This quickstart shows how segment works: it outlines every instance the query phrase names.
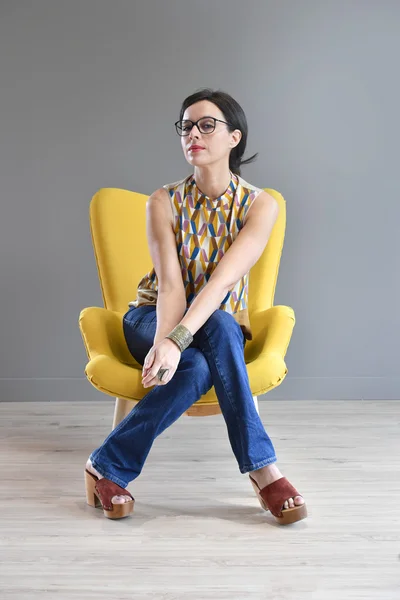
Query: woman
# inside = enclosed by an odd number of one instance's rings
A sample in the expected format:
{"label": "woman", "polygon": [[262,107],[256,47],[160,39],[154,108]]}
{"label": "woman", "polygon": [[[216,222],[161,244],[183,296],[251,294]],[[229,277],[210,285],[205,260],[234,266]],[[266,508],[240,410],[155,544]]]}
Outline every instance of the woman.
{"label": "woman", "polygon": [[252,397],[244,357],[244,347],[251,334],[247,308],[248,274],[264,250],[278,213],[278,204],[271,195],[240,178],[240,166],[253,160],[255,156],[242,161],[247,139],[247,122],[243,110],[233,98],[224,92],[204,89],[184,99],[176,126],[186,160],[193,168],[193,174],[180,181],[156,190],[147,201],[147,235],[154,268],[140,280],[136,298],[123,318],[124,333],[129,350],[142,367],[142,386],[153,388],[89,457],[85,469],[88,502],[93,505],[101,504],[107,518],[119,518],[133,511],[134,500],[126,488],[129,482],[138,477],[155,438],[180,417],[189,407],[214,385],[227,427],[230,442],[241,473],[247,473],[264,509],[270,510],[279,523],[288,523],[302,519],[307,515],[304,500],[278,469],[274,447],[261,422]]}

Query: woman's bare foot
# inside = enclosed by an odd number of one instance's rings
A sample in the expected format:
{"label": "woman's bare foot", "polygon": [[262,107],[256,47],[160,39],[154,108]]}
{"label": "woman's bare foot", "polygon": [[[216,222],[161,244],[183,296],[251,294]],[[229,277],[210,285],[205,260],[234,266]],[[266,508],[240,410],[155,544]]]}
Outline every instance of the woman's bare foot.
{"label": "woman's bare foot", "polygon": [[[122,504],[128,501],[130,501],[133,499],[129,496],[123,495],[116,495],[118,496],[113,496],[111,500],[113,504]],[[86,469],[91,473],[100,479],[104,477],[93,467],[90,459],[88,459],[86,465]]]}
{"label": "woman's bare foot", "polygon": [[[260,488],[261,489],[279,479],[283,476],[276,464],[272,464],[257,470],[250,472],[251,476],[257,483]],[[296,506],[304,504],[304,498],[301,496],[295,496],[297,497],[291,498],[283,503],[283,508],[292,508]]]}

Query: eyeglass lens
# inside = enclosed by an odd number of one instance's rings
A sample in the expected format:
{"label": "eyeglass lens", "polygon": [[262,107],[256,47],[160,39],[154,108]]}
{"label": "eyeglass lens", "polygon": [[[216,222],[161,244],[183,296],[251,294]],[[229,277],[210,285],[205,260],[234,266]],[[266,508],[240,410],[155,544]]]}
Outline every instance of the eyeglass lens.
{"label": "eyeglass lens", "polygon": [[[204,117],[198,121],[197,126],[201,133],[210,133],[214,131],[215,127],[215,119],[208,117]],[[178,123],[177,129],[181,135],[188,135],[191,130],[193,126],[193,122],[189,120],[183,120]]]}

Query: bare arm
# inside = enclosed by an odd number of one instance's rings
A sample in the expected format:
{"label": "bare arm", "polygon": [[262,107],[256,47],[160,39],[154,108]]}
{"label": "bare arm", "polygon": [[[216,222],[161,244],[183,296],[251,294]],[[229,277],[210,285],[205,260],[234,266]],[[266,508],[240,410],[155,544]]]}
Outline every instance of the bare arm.
{"label": "bare arm", "polygon": [[264,191],[259,194],[250,209],[244,226],[213,272],[208,282],[194,300],[181,322],[194,335],[220,305],[227,294],[235,285],[252,267],[260,257],[268,241],[279,211],[278,202],[270,195]]}
{"label": "bare arm", "polygon": [[153,193],[149,198],[146,205],[146,226],[149,248],[154,268],[157,275],[158,284],[157,311],[157,329],[153,343],[154,345],[165,338],[180,321],[186,309],[187,303],[176,245],[176,241],[173,226],[173,214],[168,193],[165,189],[161,188]]}

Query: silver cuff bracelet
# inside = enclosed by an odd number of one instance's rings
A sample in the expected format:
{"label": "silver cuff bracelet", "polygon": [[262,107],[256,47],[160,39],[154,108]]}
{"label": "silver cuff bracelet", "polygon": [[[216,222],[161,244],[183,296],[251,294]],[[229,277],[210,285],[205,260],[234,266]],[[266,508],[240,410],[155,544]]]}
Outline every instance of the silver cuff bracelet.
{"label": "silver cuff bracelet", "polygon": [[185,326],[179,324],[165,337],[170,339],[176,343],[182,353],[190,344],[193,340],[193,336],[190,332]]}

